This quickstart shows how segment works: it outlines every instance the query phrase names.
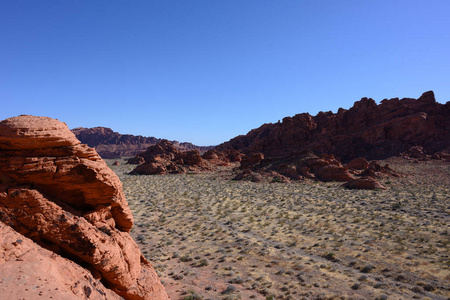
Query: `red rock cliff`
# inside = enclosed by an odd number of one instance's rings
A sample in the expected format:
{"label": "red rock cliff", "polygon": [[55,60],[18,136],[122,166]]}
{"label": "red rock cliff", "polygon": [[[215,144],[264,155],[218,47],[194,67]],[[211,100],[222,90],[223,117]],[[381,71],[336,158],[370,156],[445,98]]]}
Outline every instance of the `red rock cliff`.
{"label": "red rock cliff", "polygon": [[169,299],[153,268],[141,254],[137,246],[128,233],[133,224],[133,218],[125,198],[120,180],[93,149],[80,143],[64,122],[44,117],[21,116],[0,121],[0,221],[11,227],[20,234],[29,238],[39,245],[73,261],[87,269],[108,288],[126,299]]}
{"label": "red rock cliff", "polygon": [[416,100],[411,98],[383,100],[378,106],[373,99],[364,98],[356,102],[350,110],[341,109],[335,114],[331,112],[320,112],[317,116],[312,116],[306,113],[284,118],[282,122],[274,124],[265,124],[243,136],[239,136],[216,147],[216,150],[235,149],[247,154],[254,153],[262,153],[267,157],[287,155],[293,152],[301,150],[309,150],[318,154],[323,153],[331,153],[346,161],[359,157],[364,157],[370,160],[381,159],[406,151],[412,146],[421,146],[431,154],[438,151],[450,149],[450,101],[444,105],[436,102],[433,91],[428,91]]}
{"label": "red rock cliff", "polygon": [[[145,151],[149,147],[157,144],[163,140],[161,138],[137,136],[128,134],[121,134],[109,128],[104,127],[84,128],[80,127],[72,129],[72,131],[81,142],[95,149],[100,156],[104,158],[114,158],[128,156],[134,156]],[[215,148],[212,146],[197,146],[187,142],[172,141],[173,146],[181,151],[190,150],[198,150],[202,152]]]}

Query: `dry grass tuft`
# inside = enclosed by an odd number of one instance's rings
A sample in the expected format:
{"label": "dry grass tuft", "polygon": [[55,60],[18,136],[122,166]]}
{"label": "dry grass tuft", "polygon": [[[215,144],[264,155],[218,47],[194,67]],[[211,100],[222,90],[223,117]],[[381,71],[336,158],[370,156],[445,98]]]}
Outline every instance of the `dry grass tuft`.
{"label": "dry grass tuft", "polygon": [[136,220],[132,234],[145,255],[155,267],[172,299],[414,299],[447,299],[450,295],[450,217],[450,164],[436,161],[413,163],[398,159],[387,160],[393,169],[410,175],[404,178],[387,178],[381,181],[389,189],[382,191],[348,190],[341,188],[340,183],[325,183],[310,181],[295,183],[258,183],[230,181],[232,170],[226,169],[210,174],[156,176],[132,176],[125,174],[133,167],[128,165],[110,166],[122,180],[127,198]]}

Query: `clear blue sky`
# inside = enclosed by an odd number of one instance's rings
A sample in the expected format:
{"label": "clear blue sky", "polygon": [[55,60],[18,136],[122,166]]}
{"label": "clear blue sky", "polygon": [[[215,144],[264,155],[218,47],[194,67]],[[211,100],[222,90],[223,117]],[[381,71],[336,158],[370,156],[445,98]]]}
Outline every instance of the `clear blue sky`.
{"label": "clear blue sky", "polygon": [[299,0],[83,0],[1,0],[0,8],[0,119],[25,114],[49,116],[66,122],[70,128],[104,126],[119,132],[192,142],[199,145],[218,144],[261,125],[303,112],[336,111],[339,107],[348,108],[362,97],[371,97],[378,102],[385,98],[419,97],[426,90],[434,90],[438,102],[444,103],[450,100],[450,1],[380,0],[305,1]]}

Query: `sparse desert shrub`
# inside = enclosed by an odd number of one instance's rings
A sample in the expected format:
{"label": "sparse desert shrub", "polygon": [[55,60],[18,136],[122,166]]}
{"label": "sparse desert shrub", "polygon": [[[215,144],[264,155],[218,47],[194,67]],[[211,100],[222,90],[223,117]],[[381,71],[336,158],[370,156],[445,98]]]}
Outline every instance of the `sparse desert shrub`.
{"label": "sparse desert shrub", "polygon": [[228,282],[238,284],[240,284],[244,282],[244,279],[239,276],[237,276]]}
{"label": "sparse desert shrub", "polygon": [[392,210],[396,210],[400,209],[402,205],[401,202],[397,202],[393,204],[392,205]]}
{"label": "sparse desert shrub", "polygon": [[187,253],[185,256],[184,254],[181,258],[180,256],[180,261],[183,262],[187,262],[192,261],[192,259]]}
{"label": "sparse desert shrub", "polygon": [[183,299],[186,300],[202,300],[203,298],[203,297],[199,295],[194,291],[191,290],[187,292],[191,294],[189,295],[184,297]]}
{"label": "sparse desert shrub", "polygon": [[280,177],[273,177],[272,182],[277,183],[283,182],[282,181]]}
{"label": "sparse desert shrub", "polygon": [[226,289],[220,293],[224,295],[227,294],[231,294],[235,292],[236,292],[236,287],[232,285],[228,285]]}
{"label": "sparse desert shrub", "polygon": [[360,289],[361,285],[359,283],[355,283],[350,287],[354,290],[356,290]]}
{"label": "sparse desert shrub", "polygon": [[323,257],[328,260],[332,261],[336,261],[337,260],[335,256],[335,253],[331,252],[328,252],[324,254]]}
{"label": "sparse desert shrub", "polygon": [[209,265],[209,261],[206,259],[202,259],[198,264],[199,268],[200,267],[208,266]]}

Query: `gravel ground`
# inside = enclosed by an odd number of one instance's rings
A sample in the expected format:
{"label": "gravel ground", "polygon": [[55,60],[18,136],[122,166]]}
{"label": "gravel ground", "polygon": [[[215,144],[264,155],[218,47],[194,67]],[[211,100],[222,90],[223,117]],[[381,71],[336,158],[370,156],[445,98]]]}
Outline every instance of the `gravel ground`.
{"label": "gravel ground", "polygon": [[450,295],[450,216],[450,164],[440,161],[414,162],[396,158],[383,161],[406,176],[398,178],[382,178],[381,183],[389,189],[385,191],[348,190],[341,187],[341,183],[306,181],[290,183],[256,183],[230,181],[234,171],[230,168],[213,173],[158,176],[133,176],[127,174],[133,167],[120,160],[120,165],[112,167],[113,160],[106,161],[120,178],[136,222],[131,234],[158,272],[172,299],[448,299]]}

